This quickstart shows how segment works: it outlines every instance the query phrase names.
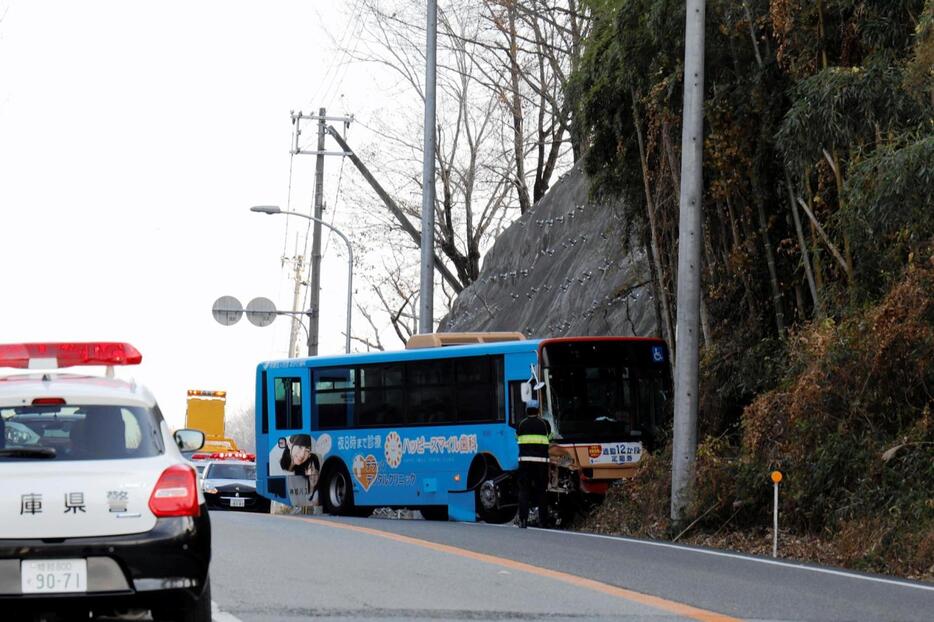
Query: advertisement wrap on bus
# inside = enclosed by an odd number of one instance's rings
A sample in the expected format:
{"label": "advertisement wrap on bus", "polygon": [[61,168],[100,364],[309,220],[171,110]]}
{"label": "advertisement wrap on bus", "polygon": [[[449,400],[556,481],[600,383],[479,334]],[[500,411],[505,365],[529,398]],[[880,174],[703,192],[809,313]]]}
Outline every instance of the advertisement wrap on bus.
{"label": "advertisement wrap on bus", "polygon": [[417,508],[426,519],[507,522],[515,516],[517,501],[515,473],[519,462],[515,426],[525,414],[525,403],[535,397],[542,405],[542,414],[551,424],[549,500],[557,511],[553,516],[568,516],[584,499],[602,496],[611,482],[633,474],[644,451],[651,451],[670,420],[670,367],[666,344],[653,338],[588,337],[527,340],[517,333],[416,335],[403,351],[350,354],[264,362],[257,366],[256,388],[257,490],[271,500],[297,507],[320,505],[327,514],[368,516],[376,507]]}

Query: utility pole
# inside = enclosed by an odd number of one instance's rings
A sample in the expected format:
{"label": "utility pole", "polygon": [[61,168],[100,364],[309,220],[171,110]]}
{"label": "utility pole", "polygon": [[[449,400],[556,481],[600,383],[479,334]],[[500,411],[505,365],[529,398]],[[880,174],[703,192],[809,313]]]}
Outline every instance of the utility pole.
{"label": "utility pole", "polygon": [[671,513],[672,525],[679,530],[684,524],[686,511],[692,500],[696,452],[699,373],[699,326],[701,245],[703,241],[701,212],[703,196],[702,164],[703,158],[704,48],[705,0],[686,0],[685,52],[683,98],[682,144],[677,295],[676,351]]}
{"label": "utility pole", "polygon": [[309,315],[308,356],[316,356],[318,351],[320,276],[321,248],[321,228],[320,221],[323,216],[323,191],[325,132],[325,121],[326,109],[322,107],[319,111],[318,120],[317,149],[315,171],[314,211],[313,238],[311,265]]}
{"label": "utility pole", "polygon": [[301,289],[303,273],[304,257],[298,253],[297,247],[295,254],[292,258],[284,257],[282,259],[283,267],[288,260],[292,264],[293,270],[294,289],[292,310],[295,314],[292,319],[292,323],[290,335],[289,354],[290,358],[298,356],[297,344],[301,322],[301,310],[299,306],[301,301]]}
{"label": "utility pole", "polygon": [[426,39],[426,69],[424,131],[422,216],[421,223],[421,264],[419,306],[419,333],[429,333],[433,332],[434,220],[435,179],[436,79],[437,0],[428,0]]}
{"label": "utility pole", "polygon": [[[344,152],[329,152],[325,150],[326,121],[342,121],[348,126],[354,117],[326,117],[326,109],[321,107],[317,115],[303,115],[301,111],[291,113],[292,120],[295,125],[293,155],[316,155],[314,200],[313,207],[313,237],[310,275],[308,285],[310,289],[308,317],[309,317],[309,326],[307,342],[308,356],[316,356],[318,352],[320,281],[321,243],[321,221],[323,217],[324,201],[324,155],[349,155]],[[317,143],[315,151],[301,150],[299,144],[301,129],[300,124],[302,120],[317,120]]]}

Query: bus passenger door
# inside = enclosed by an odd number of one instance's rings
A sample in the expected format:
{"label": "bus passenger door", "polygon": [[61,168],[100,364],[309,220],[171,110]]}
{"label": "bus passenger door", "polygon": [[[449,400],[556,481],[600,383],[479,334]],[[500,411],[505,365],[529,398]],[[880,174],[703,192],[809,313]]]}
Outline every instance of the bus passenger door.
{"label": "bus passenger door", "polygon": [[308,425],[310,421],[310,385],[308,369],[271,369],[267,371],[265,394],[269,430],[264,455],[268,469],[268,492],[281,502],[293,505],[308,505],[311,494],[305,471],[312,456],[313,448]]}

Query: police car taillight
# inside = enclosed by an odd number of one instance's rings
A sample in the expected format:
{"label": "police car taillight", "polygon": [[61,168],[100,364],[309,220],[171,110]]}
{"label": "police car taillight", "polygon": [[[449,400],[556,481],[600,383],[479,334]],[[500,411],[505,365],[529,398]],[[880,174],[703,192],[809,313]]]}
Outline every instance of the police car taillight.
{"label": "police car taillight", "polygon": [[197,517],[200,513],[196,483],[196,475],[194,469],[186,465],[177,464],[169,467],[163,471],[149,499],[149,508],[156,517],[188,516]]}
{"label": "police car taillight", "polygon": [[51,369],[78,366],[108,366],[141,364],[142,357],[138,350],[129,344],[114,342],[90,342],[70,343],[46,343],[0,344],[0,367],[7,367],[29,369]]}

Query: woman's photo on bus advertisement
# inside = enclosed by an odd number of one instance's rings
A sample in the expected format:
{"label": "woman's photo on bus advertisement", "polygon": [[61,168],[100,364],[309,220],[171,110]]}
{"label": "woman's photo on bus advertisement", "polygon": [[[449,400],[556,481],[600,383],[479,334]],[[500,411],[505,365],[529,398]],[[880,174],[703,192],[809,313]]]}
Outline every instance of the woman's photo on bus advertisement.
{"label": "woman's photo on bus advertisement", "polygon": [[[309,434],[296,434],[288,437],[279,439],[278,446],[281,450],[278,465],[284,474],[290,475],[289,491],[293,502],[305,506],[315,494],[320,470],[320,459],[314,452],[314,441]],[[293,478],[298,479],[300,476],[302,484],[307,484],[307,488],[300,486]],[[294,495],[290,493],[294,490],[301,493]]]}
{"label": "woman's photo on bus advertisement", "polygon": [[320,460],[314,452],[314,443],[312,437],[307,434],[299,434],[288,437],[280,459],[280,466],[283,471],[298,475],[308,476],[310,488],[313,490],[317,483],[318,474],[320,470]]}

